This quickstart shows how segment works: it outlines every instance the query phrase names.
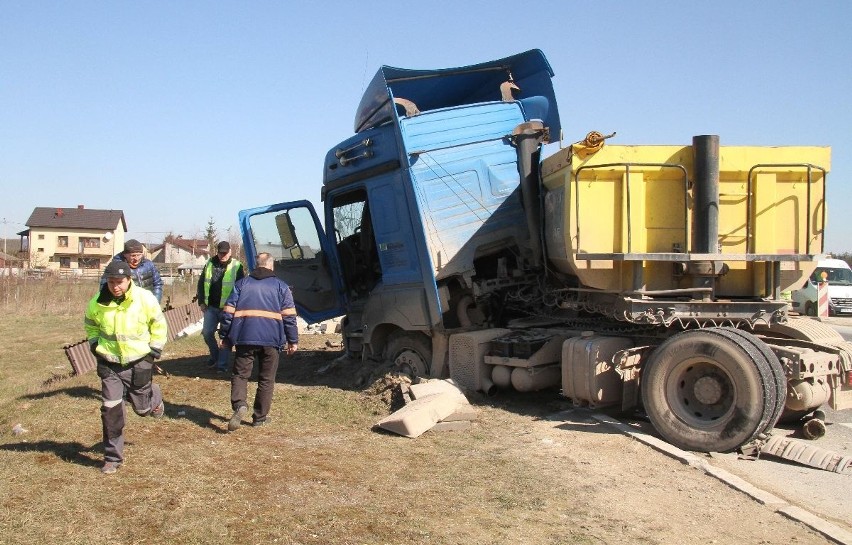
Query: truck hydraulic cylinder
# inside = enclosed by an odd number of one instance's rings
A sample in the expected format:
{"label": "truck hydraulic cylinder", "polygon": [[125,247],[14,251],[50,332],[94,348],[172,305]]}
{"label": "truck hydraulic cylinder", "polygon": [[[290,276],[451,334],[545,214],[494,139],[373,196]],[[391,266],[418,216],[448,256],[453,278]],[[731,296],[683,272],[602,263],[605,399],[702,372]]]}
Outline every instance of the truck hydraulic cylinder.
{"label": "truck hydraulic cylinder", "polygon": [[541,264],[542,254],[541,226],[541,212],[538,169],[540,149],[544,136],[544,127],[540,122],[532,121],[520,125],[515,129],[513,134],[517,148],[518,165],[522,198],[529,233],[532,256],[532,265],[537,266]]}
{"label": "truck hydraulic cylinder", "polygon": [[693,137],[694,173],[693,253],[718,253],[719,214],[719,135],[701,135]]}

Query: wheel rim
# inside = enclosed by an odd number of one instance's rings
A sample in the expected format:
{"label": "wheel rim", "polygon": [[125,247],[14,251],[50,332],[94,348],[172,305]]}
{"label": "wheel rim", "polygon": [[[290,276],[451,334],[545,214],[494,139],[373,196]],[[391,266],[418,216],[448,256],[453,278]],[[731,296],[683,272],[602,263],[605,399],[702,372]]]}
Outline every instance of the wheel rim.
{"label": "wheel rim", "polygon": [[672,370],[667,378],[666,391],[668,405],[676,417],[694,427],[700,428],[711,425],[724,418],[733,409],[736,398],[735,384],[725,370],[713,362],[699,359],[695,359],[682,362]]}
{"label": "wheel rim", "polygon": [[410,376],[423,376],[428,374],[428,365],[419,353],[412,349],[404,349],[397,354],[393,360],[393,364],[397,370]]}

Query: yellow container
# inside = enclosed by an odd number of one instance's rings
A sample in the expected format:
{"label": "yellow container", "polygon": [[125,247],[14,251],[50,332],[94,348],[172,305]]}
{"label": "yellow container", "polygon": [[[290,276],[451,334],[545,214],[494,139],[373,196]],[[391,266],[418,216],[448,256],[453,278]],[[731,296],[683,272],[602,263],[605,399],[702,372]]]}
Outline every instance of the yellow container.
{"label": "yellow container", "polygon": [[769,296],[766,279],[776,263],[780,263],[780,287],[783,292],[804,281],[815,266],[814,257],[822,253],[825,218],[825,177],[830,168],[830,147],[778,147],[720,146],[719,156],[718,252],[698,255],[692,252],[693,206],[693,146],[636,146],[608,145],[583,160],[566,148],[546,159],[541,167],[545,189],[545,235],[550,259],[557,269],[577,276],[583,286],[621,293],[640,290],[669,290],[689,287],[691,283],[676,264],[697,261],[724,263],[728,271],[720,276],[715,291],[717,297]]}

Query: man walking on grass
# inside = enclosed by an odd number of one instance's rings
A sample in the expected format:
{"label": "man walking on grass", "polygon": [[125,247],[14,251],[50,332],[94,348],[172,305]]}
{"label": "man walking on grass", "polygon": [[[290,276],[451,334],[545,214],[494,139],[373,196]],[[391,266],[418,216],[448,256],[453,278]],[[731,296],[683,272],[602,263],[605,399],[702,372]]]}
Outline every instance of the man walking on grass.
{"label": "man walking on grass", "polygon": [[221,318],[222,309],[236,282],[244,277],[244,269],[241,263],[236,259],[232,258],[230,244],[226,241],[220,241],[217,246],[217,254],[208,260],[199,278],[197,289],[197,299],[203,314],[202,334],[209,351],[208,367],[222,373],[227,373],[231,347],[217,342],[215,334]]}
{"label": "man walking on grass", "polygon": [[105,474],[114,474],[123,462],[124,430],[126,417],[125,400],[126,395],[137,415],[158,418],[164,416],[164,405],[160,387],[152,382],[154,361],[159,358],[167,340],[167,324],[154,293],[131,283],[131,267],[124,261],[114,260],[107,265],[104,272],[106,283],[89,302],[85,314],[84,325],[88,342],[97,362],[97,372],[102,384],[102,399],[101,414],[105,455],[105,463],[101,471]]}
{"label": "man walking on grass", "polygon": [[255,358],[259,360],[260,368],[252,418],[253,426],[261,426],[269,422],[268,416],[273,396],[280,351],[284,348],[288,356],[296,352],[298,345],[297,315],[290,287],[274,275],[274,258],[268,253],[260,253],[257,258],[257,267],[249,276],[237,281],[223,308],[219,331],[223,342],[235,346],[236,355],[231,380],[231,401],[233,413],[228,425],[228,431],[235,431],[248,411],[247,400],[247,384],[252,372]]}

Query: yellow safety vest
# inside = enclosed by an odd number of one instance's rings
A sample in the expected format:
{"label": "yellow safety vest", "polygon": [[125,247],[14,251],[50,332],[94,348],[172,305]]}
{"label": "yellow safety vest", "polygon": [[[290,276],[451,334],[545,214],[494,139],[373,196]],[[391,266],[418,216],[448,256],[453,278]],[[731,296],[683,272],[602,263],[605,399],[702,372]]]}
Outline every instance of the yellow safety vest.
{"label": "yellow safety vest", "polygon": [[[233,288],[236,280],[236,275],[241,263],[231,258],[223,274],[219,308],[224,307],[225,303]],[[209,302],[210,289],[212,282],[213,263],[210,259],[205,266],[204,273],[204,288],[205,302]]]}

